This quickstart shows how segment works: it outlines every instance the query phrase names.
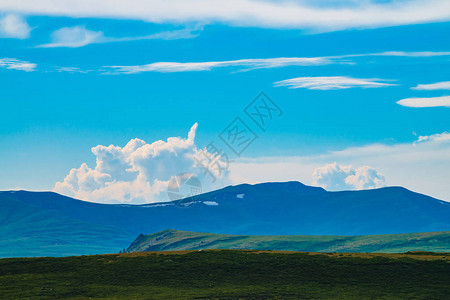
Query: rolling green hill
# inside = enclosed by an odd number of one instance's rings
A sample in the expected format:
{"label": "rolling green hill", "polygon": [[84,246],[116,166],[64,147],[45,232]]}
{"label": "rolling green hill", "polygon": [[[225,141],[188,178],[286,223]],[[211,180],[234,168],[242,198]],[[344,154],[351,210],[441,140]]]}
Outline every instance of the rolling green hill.
{"label": "rolling green hill", "polygon": [[450,254],[417,253],[413,254],[326,254],[290,252],[286,253],[278,252],[235,250],[207,250],[205,251],[157,252],[55,258],[18,258],[0,259],[0,298],[5,299],[218,299],[447,299],[450,294]]}
{"label": "rolling green hill", "polygon": [[450,252],[450,232],[417,233],[401,234],[354,236],[273,236],[255,236],[233,235],[202,233],[173,230],[169,229],[149,235],[140,235],[130,246],[126,251],[131,252],[211,249],[238,249],[271,250],[301,251],[314,252],[363,252],[398,253],[410,251],[421,251]]}

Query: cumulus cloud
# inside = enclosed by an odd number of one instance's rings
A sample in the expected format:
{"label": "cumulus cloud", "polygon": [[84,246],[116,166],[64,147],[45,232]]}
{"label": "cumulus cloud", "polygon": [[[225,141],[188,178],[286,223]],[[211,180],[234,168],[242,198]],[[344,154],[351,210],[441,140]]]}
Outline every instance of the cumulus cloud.
{"label": "cumulus cloud", "polygon": [[0,38],[8,38],[25,39],[30,36],[31,29],[30,27],[24,18],[18,15],[12,14],[8,14],[0,18]]}
{"label": "cumulus cloud", "polygon": [[442,96],[440,97],[416,98],[408,98],[397,101],[397,104],[401,105],[401,106],[417,108],[438,107],[450,107],[450,96]]}
{"label": "cumulus cloud", "polygon": [[313,184],[323,187],[328,190],[334,191],[337,190],[354,190],[371,189],[383,187],[386,185],[384,176],[369,166],[365,166],[357,168],[353,168],[351,165],[347,166],[339,165],[335,162],[315,169],[313,173]]}
{"label": "cumulus cloud", "polygon": [[440,82],[429,84],[420,84],[415,87],[410,88],[416,90],[450,90],[450,81],[446,81],[444,82]]}
{"label": "cumulus cloud", "polygon": [[88,29],[84,26],[79,26],[69,27],[65,27],[57,30],[52,33],[51,38],[52,39],[51,43],[39,45],[36,47],[45,48],[65,47],[76,48],[86,46],[92,44],[116,42],[122,42],[149,39],[171,40],[192,38],[196,37],[203,28],[200,26],[196,26],[177,30],[158,32],[150,35],[131,37],[106,37],[102,31],[93,31]]}
{"label": "cumulus cloud", "polygon": [[[390,185],[400,186],[444,200],[450,201],[450,155],[450,132],[419,136],[413,141],[406,143],[383,144],[383,143],[364,145],[357,147],[346,148],[338,151],[331,151],[312,155],[296,156],[246,158],[241,159],[230,166],[230,173],[236,181],[254,183],[272,181],[281,181],[298,180],[307,184],[313,184],[312,174],[316,169],[332,162],[337,162],[340,168],[345,170],[340,174],[345,178],[347,171],[341,166],[370,166],[378,172],[386,176],[385,184]],[[352,182],[358,178],[352,176],[349,180],[352,185],[359,186]]]}
{"label": "cumulus cloud", "polygon": [[28,72],[35,71],[35,70],[37,66],[35,63],[32,63],[27,61],[23,61],[13,58],[0,58],[0,68],[2,68],[14,70],[19,70]]}
{"label": "cumulus cloud", "polygon": [[363,79],[355,78],[344,76],[330,76],[328,77],[300,77],[279,81],[274,83],[274,86],[279,87],[285,86],[292,89],[302,88],[306,88],[312,90],[334,90],[338,89],[361,88],[376,88],[392,86],[397,84],[392,84],[380,82],[378,81],[384,81],[381,79]]}
{"label": "cumulus cloud", "polygon": [[[381,144],[373,144],[308,156],[241,158],[229,165],[229,171],[217,175],[218,181],[213,183],[210,177],[193,157],[201,151],[194,145],[195,127],[190,132],[188,139],[170,138],[166,141],[158,141],[150,144],[138,139],[131,140],[125,147],[109,146],[98,146],[91,149],[97,158],[96,166],[92,168],[83,163],[80,168],[72,169],[63,181],[55,184],[55,191],[77,198],[98,202],[140,203],[169,200],[166,194],[168,184],[175,174],[188,172],[200,178],[203,190],[214,189],[231,184],[297,180],[307,184],[320,184],[331,190],[344,189],[360,189],[380,187],[385,184],[402,186],[444,200],[450,201],[450,172],[450,132],[428,135],[421,135],[411,143]],[[326,176],[327,172],[333,176]],[[387,175],[385,180],[382,174]]]}
{"label": "cumulus cloud", "polygon": [[215,0],[174,0],[170,1],[156,0],[138,0],[122,1],[100,0],[52,0],[12,1],[2,0],[0,4],[0,10],[37,15],[97,18],[109,18],[139,20],[156,23],[179,23],[200,22],[205,24],[216,23],[249,27],[304,29],[312,31],[328,31],[352,28],[375,28],[380,27],[446,21],[450,19],[450,3],[446,0],[395,0],[387,2],[357,1],[343,1],[338,4],[334,1],[280,1],[236,0],[223,1]]}
{"label": "cumulus cloud", "polygon": [[[99,145],[92,148],[92,152],[96,157],[96,165],[93,169],[84,163],[78,168],[72,169],[62,182],[57,182],[54,188],[56,192],[80,199],[96,202],[111,203],[117,202],[122,203],[148,203],[160,201],[169,201],[166,191],[169,183],[176,175],[183,173],[193,174],[200,179],[203,191],[221,187],[229,183],[228,172],[225,167],[209,169],[208,171],[213,173],[214,179],[199,162],[200,158],[206,155],[210,157],[216,154],[206,152],[206,149],[198,149],[195,144],[196,124],[191,128],[187,139],[172,137],[165,141],[160,140],[149,144],[139,139],[132,139],[124,147]],[[219,159],[215,161],[224,164]]]}

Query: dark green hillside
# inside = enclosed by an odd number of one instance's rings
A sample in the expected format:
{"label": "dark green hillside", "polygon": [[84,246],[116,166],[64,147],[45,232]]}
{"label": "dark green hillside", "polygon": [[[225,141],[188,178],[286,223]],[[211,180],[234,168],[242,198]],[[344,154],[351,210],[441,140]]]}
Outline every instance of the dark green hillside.
{"label": "dark green hillside", "polygon": [[157,252],[57,258],[0,259],[0,298],[5,299],[189,299],[197,298],[235,299],[239,298],[254,299],[272,298],[279,299],[447,299],[450,294],[450,254],[419,253],[406,255],[402,254],[322,254],[291,252],[270,252],[235,250],[212,250],[208,251],[174,252]]}
{"label": "dark green hillside", "polygon": [[0,257],[43,256],[59,256],[92,254],[115,253],[130,243],[134,236],[118,228],[75,219],[52,210],[44,210],[34,205],[0,193]]}
{"label": "dark green hillside", "polygon": [[166,230],[150,235],[141,235],[132,243],[128,249],[129,252],[210,249],[238,249],[271,250],[303,251],[314,252],[373,252],[396,253],[411,251],[421,251],[450,252],[450,232],[420,233],[381,235],[355,236],[295,236],[245,236],[190,232],[173,230]]}

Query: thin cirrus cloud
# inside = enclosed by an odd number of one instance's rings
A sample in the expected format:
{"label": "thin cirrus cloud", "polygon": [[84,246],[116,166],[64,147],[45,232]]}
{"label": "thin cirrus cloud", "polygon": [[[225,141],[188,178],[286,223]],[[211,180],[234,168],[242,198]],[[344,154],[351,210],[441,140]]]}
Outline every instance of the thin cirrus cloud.
{"label": "thin cirrus cloud", "polygon": [[291,89],[305,88],[312,90],[333,90],[355,88],[378,88],[392,86],[397,84],[385,83],[380,81],[385,81],[387,80],[377,79],[365,79],[355,78],[344,76],[331,76],[327,77],[301,77],[295,78],[279,81],[274,83],[274,86],[279,87],[287,87]]}
{"label": "thin cirrus cloud", "polygon": [[83,70],[79,68],[73,67],[57,67],[56,70],[58,72],[76,73],[87,73],[93,71],[91,70]]}
{"label": "thin cirrus cloud", "polygon": [[345,61],[332,60],[332,59],[324,57],[292,57],[286,58],[282,57],[280,58],[254,59],[246,59],[223,61],[199,62],[188,62],[184,63],[180,62],[158,62],[144,65],[124,66],[104,66],[103,69],[106,74],[130,74],[146,72],[163,72],[161,73],[178,72],[205,71],[209,71],[215,68],[228,67],[245,67],[249,69],[272,68],[291,66],[307,66],[324,65],[334,63],[345,63]]}
{"label": "thin cirrus cloud", "polygon": [[26,61],[19,60],[14,58],[0,58],[0,68],[2,68],[12,70],[17,70],[29,72],[34,71],[36,70],[37,64]]}
{"label": "thin cirrus cloud", "polygon": [[100,0],[50,0],[16,1],[0,0],[0,10],[32,15],[63,16],[77,18],[106,18],[136,20],[141,20],[154,23],[162,23],[183,24],[193,22],[200,22],[206,24],[219,23],[233,26],[292,29],[303,29],[320,32],[356,28],[377,28],[382,27],[448,21],[450,17],[450,2],[446,0],[394,0],[387,2],[357,1],[344,1],[336,3],[335,1],[281,1],[233,0],[226,1],[216,0],[174,0],[170,1],[156,0],[138,0],[122,1]]}
{"label": "thin cirrus cloud", "polygon": [[440,82],[429,84],[420,84],[415,87],[413,87],[410,89],[417,90],[450,90],[450,81],[446,81],[444,82]]}
{"label": "thin cirrus cloud", "polygon": [[0,17],[0,38],[6,38],[25,39],[30,36],[31,29],[30,27],[24,18],[18,15],[12,14],[8,14]]}
{"label": "thin cirrus cloud", "polygon": [[195,62],[157,62],[140,65],[134,65],[124,66],[120,65],[112,66],[103,66],[100,71],[104,74],[133,74],[147,72],[160,72],[164,73],[179,72],[206,71],[211,71],[212,69],[224,67],[239,67],[247,70],[267,68],[275,68],[291,66],[316,66],[334,64],[355,64],[350,59],[355,58],[359,58],[379,56],[386,57],[414,57],[418,58],[425,57],[431,57],[450,56],[450,52],[435,52],[431,51],[417,52],[390,51],[385,52],[358,54],[341,55],[335,56],[311,57],[286,57],[254,59],[255,58],[223,61]]}
{"label": "thin cirrus cloud", "polygon": [[[277,68],[292,66],[317,66],[335,64],[355,64],[350,58],[360,58],[378,56],[407,57],[431,57],[450,56],[450,52],[433,52],[431,51],[419,52],[388,51],[386,52],[316,57],[289,57],[267,58],[254,58],[234,60],[201,62],[157,62],[141,65],[117,66],[104,66],[97,70],[103,74],[133,74],[147,72],[159,72],[164,73],[179,72],[210,71],[216,68],[233,67],[245,70]],[[97,32],[88,30],[81,26],[69,28],[72,34],[70,38],[61,34],[61,37],[55,38],[50,44],[38,46],[39,47],[81,47],[88,44],[100,42],[99,39],[106,39],[101,42],[107,42],[107,38]],[[11,58],[0,59],[0,67],[10,69],[30,71],[35,71],[36,64]],[[155,33],[154,38],[171,39],[180,38],[185,34],[184,30]],[[384,81],[377,79],[362,79],[370,82],[364,82],[358,81],[359,87],[382,87],[396,84],[375,81]],[[93,70],[84,70],[74,67],[56,67],[59,72],[83,73],[92,72]],[[349,84],[348,79],[342,79]]]}
{"label": "thin cirrus cloud", "polygon": [[417,98],[408,98],[397,101],[397,104],[407,107],[418,108],[439,107],[450,107],[450,96],[443,96],[439,97]]}
{"label": "thin cirrus cloud", "polygon": [[65,27],[54,31],[51,35],[51,42],[46,44],[38,45],[37,48],[55,48],[60,47],[77,48],[93,44],[117,42],[123,42],[141,40],[159,39],[164,40],[187,39],[197,37],[202,29],[201,26],[188,27],[180,30],[176,30],[159,32],[150,35],[131,37],[106,37],[102,31],[95,31],[87,29],[85,26],[79,25],[81,26]]}
{"label": "thin cirrus cloud", "polygon": [[365,54],[348,55],[348,57],[353,56],[383,56],[402,57],[432,57],[445,56],[449,56],[450,52],[442,51],[424,51],[416,52],[396,51],[386,51],[384,52]]}

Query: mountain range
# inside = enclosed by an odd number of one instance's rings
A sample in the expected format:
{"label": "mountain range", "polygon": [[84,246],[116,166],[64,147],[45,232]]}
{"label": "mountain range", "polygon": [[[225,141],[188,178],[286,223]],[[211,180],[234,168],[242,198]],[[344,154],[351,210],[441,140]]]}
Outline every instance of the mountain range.
{"label": "mountain range", "polygon": [[321,188],[308,186],[298,182],[244,184],[225,188],[178,201],[138,205],[110,204],[99,204],[74,199],[51,192],[6,191],[0,193],[0,257],[27,256],[59,256],[89,254],[115,253],[128,246],[140,233],[149,234],[172,228],[183,231],[204,232],[239,235],[369,235],[450,231],[450,203],[419,194],[400,187],[389,187],[378,189],[358,191],[329,192]]}

